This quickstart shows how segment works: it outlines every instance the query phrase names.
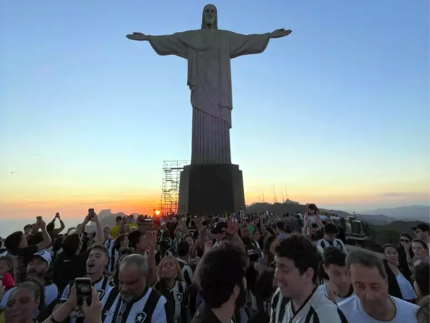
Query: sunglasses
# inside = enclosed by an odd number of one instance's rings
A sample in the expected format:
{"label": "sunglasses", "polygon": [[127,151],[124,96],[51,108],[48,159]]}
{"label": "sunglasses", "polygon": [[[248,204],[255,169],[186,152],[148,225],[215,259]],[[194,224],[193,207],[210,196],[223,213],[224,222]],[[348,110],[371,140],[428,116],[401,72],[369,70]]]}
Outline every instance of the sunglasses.
{"label": "sunglasses", "polygon": [[405,242],[409,243],[410,241],[406,239],[400,239],[400,242]]}

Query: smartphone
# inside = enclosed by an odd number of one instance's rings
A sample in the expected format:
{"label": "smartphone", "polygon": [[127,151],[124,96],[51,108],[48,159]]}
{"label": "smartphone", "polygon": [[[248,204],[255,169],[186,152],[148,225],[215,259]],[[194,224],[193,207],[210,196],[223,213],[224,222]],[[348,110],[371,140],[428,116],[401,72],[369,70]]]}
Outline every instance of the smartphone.
{"label": "smartphone", "polygon": [[36,218],[37,220],[36,224],[37,222],[37,225],[41,225],[42,223],[42,217],[41,216],[37,216]]}
{"label": "smartphone", "polygon": [[90,219],[93,219],[95,215],[94,208],[90,208],[89,210],[88,208],[88,213],[90,217]]}
{"label": "smartphone", "polygon": [[92,284],[90,279],[88,278],[76,278],[75,280],[75,284],[77,303],[78,306],[82,306],[84,304],[84,300],[88,305],[91,305],[92,297]]}
{"label": "smartphone", "polygon": [[56,218],[60,218],[60,213],[57,212],[55,216]]}

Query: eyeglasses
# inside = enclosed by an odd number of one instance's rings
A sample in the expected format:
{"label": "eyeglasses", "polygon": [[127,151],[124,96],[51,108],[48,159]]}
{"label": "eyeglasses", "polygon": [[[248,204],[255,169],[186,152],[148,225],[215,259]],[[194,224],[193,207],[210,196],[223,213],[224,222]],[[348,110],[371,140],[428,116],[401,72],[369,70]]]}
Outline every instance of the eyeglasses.
{"label": "eyeglasses", "polygon": [[409,243],[410,241],[406,239],[400,239],[400,242],[404,242]]}

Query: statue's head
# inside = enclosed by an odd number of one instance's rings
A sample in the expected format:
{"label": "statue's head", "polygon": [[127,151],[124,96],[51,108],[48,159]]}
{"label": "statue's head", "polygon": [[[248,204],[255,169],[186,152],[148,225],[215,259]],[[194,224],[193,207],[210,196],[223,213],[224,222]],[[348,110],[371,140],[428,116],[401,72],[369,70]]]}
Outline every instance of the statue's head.
{"label": "statue's head", "polygon": [[214,6],[216,5],[209,4],[204,7],[202,17],[202,25],[201,29],[210,28],[214,29],[218,29],[217,10],[218,9]]}

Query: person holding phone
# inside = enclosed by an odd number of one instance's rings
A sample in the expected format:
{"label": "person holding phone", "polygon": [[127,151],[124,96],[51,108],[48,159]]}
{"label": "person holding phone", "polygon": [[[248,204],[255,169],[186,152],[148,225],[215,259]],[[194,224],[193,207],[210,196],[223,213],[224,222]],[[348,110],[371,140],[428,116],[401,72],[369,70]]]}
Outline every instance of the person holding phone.
{"label": "person holding phone", "polygon": [[[61,294],[59,302],[64,304],[70,297],[73,286],[75,286],[78,298],[77,307],[70,309],[69,316],[69,323],[80,323],[85,316],[82,310],[82,301],[88,298],[92,300],[91,295],[86,294],[93,288],[97,291],[97,298],[103,301],[109,294],[114,287],[113,283],[108,277],[103,274],[105,268],[109,261],[108,251],[104,245],[94,245],[91,250],[86,263],[86,269],[87,275],[82,278],[77,278],[67,286]],[[58,308],[60,304],[55,307]]]}
{"label": "person holding phone", "polygon": [[58,255],[54,263],[53,279],[61,291],[73,280],[77,277],[82,277],[86,275],[86,265],[88,257],[91,251],[91,248],[82,252],[84,245],[83,237],[80,236],[85,227],[90,221],[95,223],[96,227],[95,245],[102,245],[104,240],[103,231],[97,215],[88,214],[80,225],[76,229],[74,233],[68,235],[63,241],[62,248],[63,246],[63,252]]}
{"label": "person holding phone", "polygon": [[4,244],[6,249],[9,253],[17,258],[18,276],[16,280],[17,283],[22,282],[25,278],[26,269],[28,262],[30,262],[34,254],[50,247],[52,242],[51,238],[46,229],[46,225],[41,217],[37,219],[35,224],[33,225],[36,231],[40,230],[42,234],[42,241],[37,244],[32,245],[28,245],[26,238],[23,231],[17,231],[9,235],[5,240]]}
{"label": "person holding phone", "polygon": [[[47,230],[52,239],[54,239],[65,229],[65,225],[63,221],[61,220],[60,213],[57,212],[54,218],[47,226]],[[58,219],[60,223],[60,228],[55,228],[55,221]]]}
{"label": "person holding phone", "polygon": [[[89,304],[85,302],[79,307],[83,314],[86,323],[102,323],[102,311],[103,305],[99,299],[97,291],[93,287],[89,286],[91,293],[91,303]],[[44,323],[54,323],[63,322],[69,316],[70,312],[78,306],[78,300],[76,288],[73,284],[71,289],[69,297],[66,302],[65,302],[54,311],[49,318],[42,322]]]}

